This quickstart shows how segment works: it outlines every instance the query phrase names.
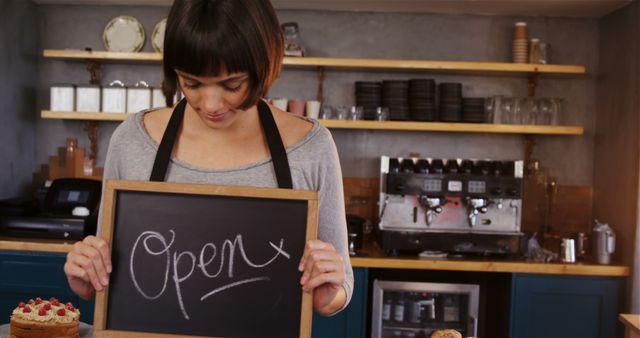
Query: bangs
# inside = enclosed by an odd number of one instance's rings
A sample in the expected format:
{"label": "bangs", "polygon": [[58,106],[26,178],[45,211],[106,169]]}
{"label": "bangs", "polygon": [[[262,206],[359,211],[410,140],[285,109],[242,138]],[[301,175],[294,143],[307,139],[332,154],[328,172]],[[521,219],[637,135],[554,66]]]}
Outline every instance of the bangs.
{"label": "bangs", "polygon": [[[197,11],[191,27],[183,24],[177,27],[171,41],[167,41],[170,46],[165,51],[164,59],[176,69],[195,76],[217,76],[224,72],[231,73],[250,73],[254,67],[250,54],[245,52],[249,49],[243,37],[239,35],[240,29],[234,25],[233,21],[228,18],[222,10],[214,10],[213,6],[209,5]],[[256,75],[249,74],[252,79]]]}

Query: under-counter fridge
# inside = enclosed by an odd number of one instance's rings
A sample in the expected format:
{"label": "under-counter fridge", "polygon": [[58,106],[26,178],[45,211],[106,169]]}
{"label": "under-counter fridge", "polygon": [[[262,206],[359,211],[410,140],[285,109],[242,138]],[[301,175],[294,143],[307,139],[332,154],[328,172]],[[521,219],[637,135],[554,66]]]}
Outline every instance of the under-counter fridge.
{"label": "under-counter fridge", "polygon": [[480,286],[473,284],[429,283],[417,282],[386,281],[375,279],[373,285],[373,292],[371,330],[372,338],[429,338],[432,332],[442,329],[454,329],[462,333],[463,337],[477,337]]}

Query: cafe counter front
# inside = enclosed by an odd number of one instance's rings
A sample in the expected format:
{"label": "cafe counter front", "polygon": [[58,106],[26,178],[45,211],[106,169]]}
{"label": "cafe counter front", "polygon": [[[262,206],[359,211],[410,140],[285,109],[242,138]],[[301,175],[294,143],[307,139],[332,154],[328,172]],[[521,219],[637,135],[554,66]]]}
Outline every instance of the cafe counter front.
{"label": "cafe counter front", "polygon": [[[375,245],[370,244],[364,250],[365,256],[351,257],[355,278],[355,289],[351,303],[343,312],[331,317],[313,316],[313,337],[371,337],[372,295],[372,287],[375,281],[394,281],[449,284],[471,284],[480,286],[477,337],[623,337],[623,326],[618,316],[623,311],[625,282],[630,273],[629,267],[617,265],[599,265],[584,263],[542,263],[514,260],[484,259],[428,259],[406,256],[388,257]],[[63,267],[67,252],[71,250],[73,243],[64,241],[0,238],[0,313],[7,313],[0,320],[0,324],[7,324],[10,312],[20,300],[36,296],[53,297],[77,303],[83,314],[82,322],[93,323],[93,302],[80,300],[68,287]]]}

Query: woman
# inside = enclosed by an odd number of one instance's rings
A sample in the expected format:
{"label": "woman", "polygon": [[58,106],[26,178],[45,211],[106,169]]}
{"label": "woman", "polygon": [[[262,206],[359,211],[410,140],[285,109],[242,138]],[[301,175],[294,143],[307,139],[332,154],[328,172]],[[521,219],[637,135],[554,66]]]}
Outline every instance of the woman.
{"label": "woman", "polygon": [[[269,106],[261,100],[279,75],[283,52],[283,38],[275,12],[270,3],[263,0],[175,0],[168,17],[163,56],[164,88],[166,98],[172,98],[179,87],[185,97],[174,109],[168,108],[135,114],[119,126],[112,136],[107,155],[104,179],[148,180],[210,184],[290,188],[320,191],[318,239],[307,242],[299,266],[302,275],[300,283],[305,292],[314,291],[313,303],[315,311],[324,315],[334,314],[348,304],[352,292],[353,276],[346,248],[346,224],[340,166],[335,145],[328,131],[314,121],[292,115]],[[83,298],[88,299],[108,285],[108,276],[112,269],[108,244],[99,237],[90,236],[75,244],[64,267],[71,289]]]}

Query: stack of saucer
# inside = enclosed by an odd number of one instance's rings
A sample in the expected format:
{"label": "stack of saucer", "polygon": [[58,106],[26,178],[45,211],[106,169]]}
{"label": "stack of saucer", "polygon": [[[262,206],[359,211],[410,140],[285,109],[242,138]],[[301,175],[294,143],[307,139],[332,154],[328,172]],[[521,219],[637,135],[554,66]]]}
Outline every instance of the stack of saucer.
{"label": "stack of saucer", "polygon": [[528,63],[528,41],[527,24],[524,22],[518,22],[515,24],[512,55],[512,59],[514,63]]}
{"label": "stack of saucer", "polygon": [[462,103],[462,122],[481,123],[485,122],[485,98],[463,98]]}
{"label": "stack of saucer", "polygon": [[413,79],[409,81],[409,108],[411,120],[418,121],[435,121],[437,118],[435,81],[431,79]]}
{"label": "stack of saucer", "polygon": [[410,116],[409,111],[409,106],[408,91],[409,83],[408,81],[394,80],[384,80],[382,83],[382,106],[389,107],[389,116],[390,120],[409,120]]}
{"label": "stack of saucer", "polygon": [[374,120],[376,117],[376,108],[382,106],[382,99],[381,90],[382,84],[379,82],[355,81],[355,90],[356,106],[363,106],[363,118],[366,120]]}
{"label": "stack of saucer", "polygon": [[458,122],[462,120],[462,87],[461,83],[440,83],[439,86],[439,120],[447,122]]}

